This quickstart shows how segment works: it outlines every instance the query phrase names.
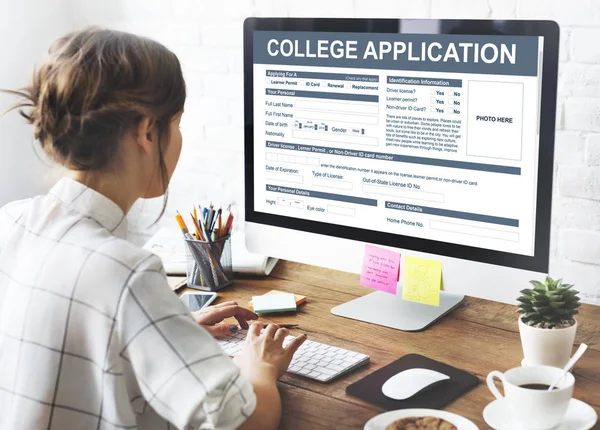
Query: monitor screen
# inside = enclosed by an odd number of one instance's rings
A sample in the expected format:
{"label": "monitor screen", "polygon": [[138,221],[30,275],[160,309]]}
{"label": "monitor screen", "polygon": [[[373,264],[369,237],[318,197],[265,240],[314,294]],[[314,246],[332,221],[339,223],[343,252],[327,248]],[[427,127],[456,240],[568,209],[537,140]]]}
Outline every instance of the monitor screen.
{"label": "monitor screen", "polygon": [[540,116],[543,69],[544,36],[536,35],[402,33],[402,25],[397,33],[322,31],[256,30],[252,31],[253,212],[326,225],[405,238],[449,244],[528,257],[535,256],[540,144]]}

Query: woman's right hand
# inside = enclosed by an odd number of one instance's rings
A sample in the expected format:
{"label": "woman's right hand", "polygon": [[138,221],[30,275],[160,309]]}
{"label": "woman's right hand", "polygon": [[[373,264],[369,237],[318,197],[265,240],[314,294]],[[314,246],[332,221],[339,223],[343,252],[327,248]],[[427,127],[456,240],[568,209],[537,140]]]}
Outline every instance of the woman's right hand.
{"label": "woman's right hand", "polygon": [[294,354],[297,350],[308,337],[304,334],[295,338],[285,347],[283,347],[283,341],[290,331],[280,328],[275,324],[269,324],[262,334],[261,333],[264,324],[256,322],[251,325],[249,329],[244,347],[241,353],[237,355],[234,359],[235,364],[239,367],[243,376],[252,380],[261,379],[265,378],[275,380],[279,379],[286,371],[292,359]]}

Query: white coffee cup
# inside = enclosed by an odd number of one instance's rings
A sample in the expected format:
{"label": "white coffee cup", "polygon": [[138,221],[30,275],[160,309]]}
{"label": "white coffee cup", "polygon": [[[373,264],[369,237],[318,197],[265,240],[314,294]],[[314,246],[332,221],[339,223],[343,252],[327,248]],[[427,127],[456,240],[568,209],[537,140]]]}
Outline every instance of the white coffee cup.
{"label": "white coffee cup", "polygon": [[[510,417],[510,421],[522,428],[530,430],[545,430],[554,428],[560,423],[564,417],[573,392],[574,378],[571,373],[567,373],[552,391],[524,388],[520,385],[529,384],[538,384],[551,385],[558,376],[562,373],[562,369],[546,366],[515,367],[504,373],[493,371],[487,376],[487,385],[494,396],[505,403],[505,410]],[[498,378],[502,383],[504,390],[504,398],[495,385],[494,378]]]}

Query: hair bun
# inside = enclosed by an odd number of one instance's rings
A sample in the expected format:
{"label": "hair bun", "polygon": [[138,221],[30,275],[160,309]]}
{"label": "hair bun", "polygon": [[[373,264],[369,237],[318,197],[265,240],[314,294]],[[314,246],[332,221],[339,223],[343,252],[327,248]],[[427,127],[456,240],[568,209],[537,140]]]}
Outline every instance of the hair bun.
{"label": "hair bun", "polygon": [[34,127],[34,135],[46,153],[69,168],[80,170],[100,169],[108,165],[115,155],[123,135],[146,116],[156,119],[159,124],[168,124],[171,118],[183,109],[185,98],[185,84],[178,59],[173,53],[157,42],[127,33],[95,28],[89,28],[58,39],[51,47],[49,57],[39,69],[35,71],[30,85],[20,91],[7,91],[20,97],[22,101],[13,108],[19,108],[21,115]]}

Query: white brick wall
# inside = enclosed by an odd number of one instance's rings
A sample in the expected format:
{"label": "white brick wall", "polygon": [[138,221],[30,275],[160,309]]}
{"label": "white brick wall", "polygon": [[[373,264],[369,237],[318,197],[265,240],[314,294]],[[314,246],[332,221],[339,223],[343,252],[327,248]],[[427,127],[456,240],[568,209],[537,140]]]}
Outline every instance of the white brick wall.
{"label": "white brick wall", "polygon": [[[84,24],[100,24],[140,33],[160,40],[180,55],[189,88],[189,94],[183,126],[184,140],[184,156],[172,183],[168,214],[172,214],[175,208],[187,208],[191,202],[208,199],[235,200],[240,217],[243,201],[242,178],[243,170],[242,23],[245,16],[350,17],[410,17],[528,19],[553,19],[561,24],[561,42],[554,198],[551,264],[551,274],[577,284],[589,302],[600,303],[600,0],[354,0],[238,0],[232,1],[194,0],[108,0],[104,2],[79,0],[72,13]],[[132,215],[132,237],[141,242],[152,229],[147,228],[161,202],[147,202],[137,206]],[[162,222],[172,222],[168,216]]]}
{"label": "white brick wall", "polygon": [[600,63],[600,45],[597,40],[600,40],[600,29],[596,28],[574,28],[571,37],[572,41],[570,54],[573,61],[581,63]]}
{"label": "white brick wall", "polygon": [[[491,2],[479,0],[462,0],[458,1],[438,0],[432,0],[431,5],[431,16],[435,18],[488,18],[491,13]],[[493,2],[495,3],[499,3],[503,0]]]}

